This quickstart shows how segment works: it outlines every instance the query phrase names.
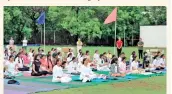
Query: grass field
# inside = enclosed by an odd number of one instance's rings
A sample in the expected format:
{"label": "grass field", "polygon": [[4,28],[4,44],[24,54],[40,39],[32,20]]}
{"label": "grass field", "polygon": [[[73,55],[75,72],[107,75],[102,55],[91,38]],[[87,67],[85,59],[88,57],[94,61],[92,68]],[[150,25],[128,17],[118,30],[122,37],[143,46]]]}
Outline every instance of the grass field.
{"label": "grass field", "polygon": [[[85,46],[87,47],[83,47],[82,50],[84,53],[87,49],[88,50],[90,51],[90,55],[93,56],[93,55],[95,51],[95,50],[99,50],[99,53],[102,54],[104,52],[108,52],[109,49],[113,55],[114,53],[114,47],[110,47],[100,46]],[[123,47],[122,52],[126,52],[125,53],[128,60],[130,56],[131,55],[132,51],[136,51],[137,54],[138,52],[138,51],[137,47]],[[75,53],[76,51],[76,47],[72,46],[47,46],[46,45],[45,50],[46,53],[52,49],[50,48],[64,47],[74,47],[75,49]],[[28,52],[30,48],[32,48],[36,50],[37,52],[38,46],[29,46],[28,48],[27,46],[27,50]],[[44,48],[44,46],[41,46],[39,47]],[[22,47],[18,47],[18,49],[20,48]]]}
{"label": "grass field", "polygon": [[104,84],[93,86],[82,87],[78,88],[74,88],[62,90],[54,90],[54,91],[38,93],[39,94],[166,94],[166,76],[156,76],[158,77],[153,77],[149,78],[141,79],[128,82],[123,82],[108,84]]}
{"label": "grass field", "polygon": [[[43,92],[38,94],[106,94],[104,93],[111,94],[166,94],[166,76],[160,76],[158,77],[154,77],[143,79],[136,80],[128,82],[124,82],[108,84],[104,84],[93,86],[82,87],[78,88],[74,88],[62,90],[58,90],[47,92]],[[89,50],[90,51],[90,55],[93,56],[95,50],[99,50],[99,53],[107,52],[109,49],[112,53],[113,55],[114,51],[114,47],[92,46],[86,46],[88,47],[83,47],[83,51]],[[123,53],[124,51],[128,60],[129,60],[130,54],[131,56],[132,51],[136,51],[137,55],[138,54],[138,50],[137,47],[124,47],[122,51]],[[46,50],[45,51],[46,53],[52,49],[50,48],[65,47],[72,47],[70,46],[46,46]],[[31,48],[37,50],[38,47],[34,46],[30,46],[26,49],[28,50]],[[41,46],[42,48],[44,47],[42,46]],[[19,46],[18,48],[20,48]],[[76,50],[76,47],[75,48]]]}

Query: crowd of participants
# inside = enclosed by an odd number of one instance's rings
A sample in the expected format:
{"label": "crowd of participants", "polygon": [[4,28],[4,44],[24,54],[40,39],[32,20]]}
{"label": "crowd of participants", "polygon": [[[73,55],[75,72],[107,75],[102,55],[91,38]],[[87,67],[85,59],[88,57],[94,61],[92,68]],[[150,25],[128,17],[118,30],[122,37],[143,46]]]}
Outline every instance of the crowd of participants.
{"label": "crowd of participants", "polygon": [[[153,58],[153,62],[150,62],[150,60],[149,56],[147,52],[144,52],[143,56],[143,60],[139,60],[137,56],[135,51],[132,52],[129,61],[126,61],[126,57],[124,52],[122,52],[119,56],[113,55],[110,51],[106,52],[100,54],[98,50],[95,50],[95,52],[93,56],[90,55],[90,51],[88,50],[84,53],[81,48],[77,54],[74,53],[73,49],[69,49],[68,53],[62,55],[62,51],[58,49],[54,48],[53,48],[47,53],[45,53],[43,49],[40,47],[38,49],[34,49],[30,48],[28,53],[24,48],[19,49],[19,51],[15,51],[11,46],[9,49],[5,49],[4,52],[4,77],[7,77],[16,76],[21,73],[25,71],[29,71],[31,76],[43,76],[52,75],[52,82],[70,82],[72,79],[71,75],[80,75],[79,79],[83,82],[91,81],[93,79],[97,78],[108,79],[109,76],[114,77],[122,77],[126,76],[126,74],[134,73],[134,74],[138,73],[149,72],[156,70],[161,70],[165,68],[166,66],[165,59],[165,55],[158,51],[154,56]],[[109,71],[109,75],[99,74],[98,74],[93,71]]]}

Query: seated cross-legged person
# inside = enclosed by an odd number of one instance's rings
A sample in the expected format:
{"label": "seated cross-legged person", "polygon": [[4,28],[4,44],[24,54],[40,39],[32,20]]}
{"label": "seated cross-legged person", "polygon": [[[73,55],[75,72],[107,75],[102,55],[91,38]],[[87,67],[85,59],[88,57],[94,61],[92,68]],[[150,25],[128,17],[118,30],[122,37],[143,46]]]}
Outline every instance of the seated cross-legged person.
{"label": "seated cross-legged person", "polygon": [[101,54],[97,64],[97,70],[102,71],[109,71],[110,69],[109,68],[109,64],[104,61],[103,56],[102,54]]}
{"label": "seated cross-legged person", "polygon": [[6,69],[4,75],[12,76],[16,76],[20,73],[22,73],[18,71],[17,66],[17,65],[14,60],[14,58],[11,54],[11,56],[9,56],[9,60],[7,61],[5,65]]}
{"label": "seated cross-legged person", "polygon": [[44,71],[51,72],[52,70],[49,66],[49,61],[48,63],[46,55],[42,55],[40,60],[41,64],[40,67],[42,71]]}
{"label": "seated cross-legged person", "polygon": [[24,61],[21,55],[21,53],[18,53],[15,59],[15,63],[16,63],[19,71],[29,71],[29,67],[28,67],[24,65]]}
{"label": "seated cross-legged person", "polygon": [[119,72],[124,76],[130,71],[127,71],[126,66],[126,57],[122,57],[121,62],[119,62]]}
{"label": "seated cross-legged person", "polygon": [[160,69],[165,69],[166,67],[165,59],[165,55],[163,53],[160,57],[159,64],[160,62]]}
{"label": "seated cross-legged person", "polygon": [[120,73],[119,68],[118,62],[118,58],[113,58],[111,62],[110,71],[110,76],[115,77],[122,77],[126,75]]}
{"label": "seated cross-legged person", "polygon": [[92,70],[89,65],[89,59],[85,58],[83,60],[83,64],[81,68],[80,79],[81,80],[83,81],[81,82],[85,82],[90,81],[96,78],[100,78],[105,79],[108,77],[105,75],[99,74],[95,74]]}
{"label": "seated cross-legged person", "polygon": [[140,69],[139,68],[139,64],[137,58],[137,56],[134,56],[132,61],[131,64],[130,69],[131,73],[139,73],[143,71]]}
{"label": "seated cross-legged person", "polygon": [[35,55],[33,64],[32,65],[32,69],[31,76],[40,76],[44,75],[44,76],[48,74],[48,72],[46,71],[42,71],[40,65],[41,67],[40,56],[38,53],[37,55]]}
{"label": "seated cross-legged person", "polygon": [[68,70],[68,73],[75,74],[79,73],[80,72],[76,69],[78,69],[77,66],[78,68],[77,58],[73,57],[72,59],[73,60],[69,62],[67,70]]}
{"label": "seated cross-legged person", "polygon": [[58,58],[55,65],[53,68],[53,75],[52,82],[57,82],[66,83],[72,81],[72,77],[71,79],[70,75],[66,74],[64,74],[62,66],[62,63]]}

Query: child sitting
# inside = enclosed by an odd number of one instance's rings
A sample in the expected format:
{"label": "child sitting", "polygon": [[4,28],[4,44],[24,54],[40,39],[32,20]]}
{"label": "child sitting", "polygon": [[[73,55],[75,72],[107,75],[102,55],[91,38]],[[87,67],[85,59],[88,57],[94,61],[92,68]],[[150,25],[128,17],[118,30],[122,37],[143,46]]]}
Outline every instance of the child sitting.
{"label": "child sitting", "polygon": [[62,68],[62,63],[58,58],[55,65],[53,68],[53,75],[52,82],[57,82],[66,83],[72,81],[71,77],[69,76],[71,75],[64,74]]}
{"label": "child sitting", "polygon": [[111,62],[110,71],[110,75],[113,77],[121,77],[122,75],[122,77],[126,75],[120,73],[119,71],[118,58],[113,58]]}

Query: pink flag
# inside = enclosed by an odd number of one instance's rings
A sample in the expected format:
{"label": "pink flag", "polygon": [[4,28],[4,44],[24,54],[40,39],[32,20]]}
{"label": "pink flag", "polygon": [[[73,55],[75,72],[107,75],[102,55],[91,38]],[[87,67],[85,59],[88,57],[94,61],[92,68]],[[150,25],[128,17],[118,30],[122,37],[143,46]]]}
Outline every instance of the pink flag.
{"label": "pink flag", "polygon": [[106,19],[104,22],[104,24],[108,24],[113,22],[116,21],[117,15],[117,9],[116,7]]}

